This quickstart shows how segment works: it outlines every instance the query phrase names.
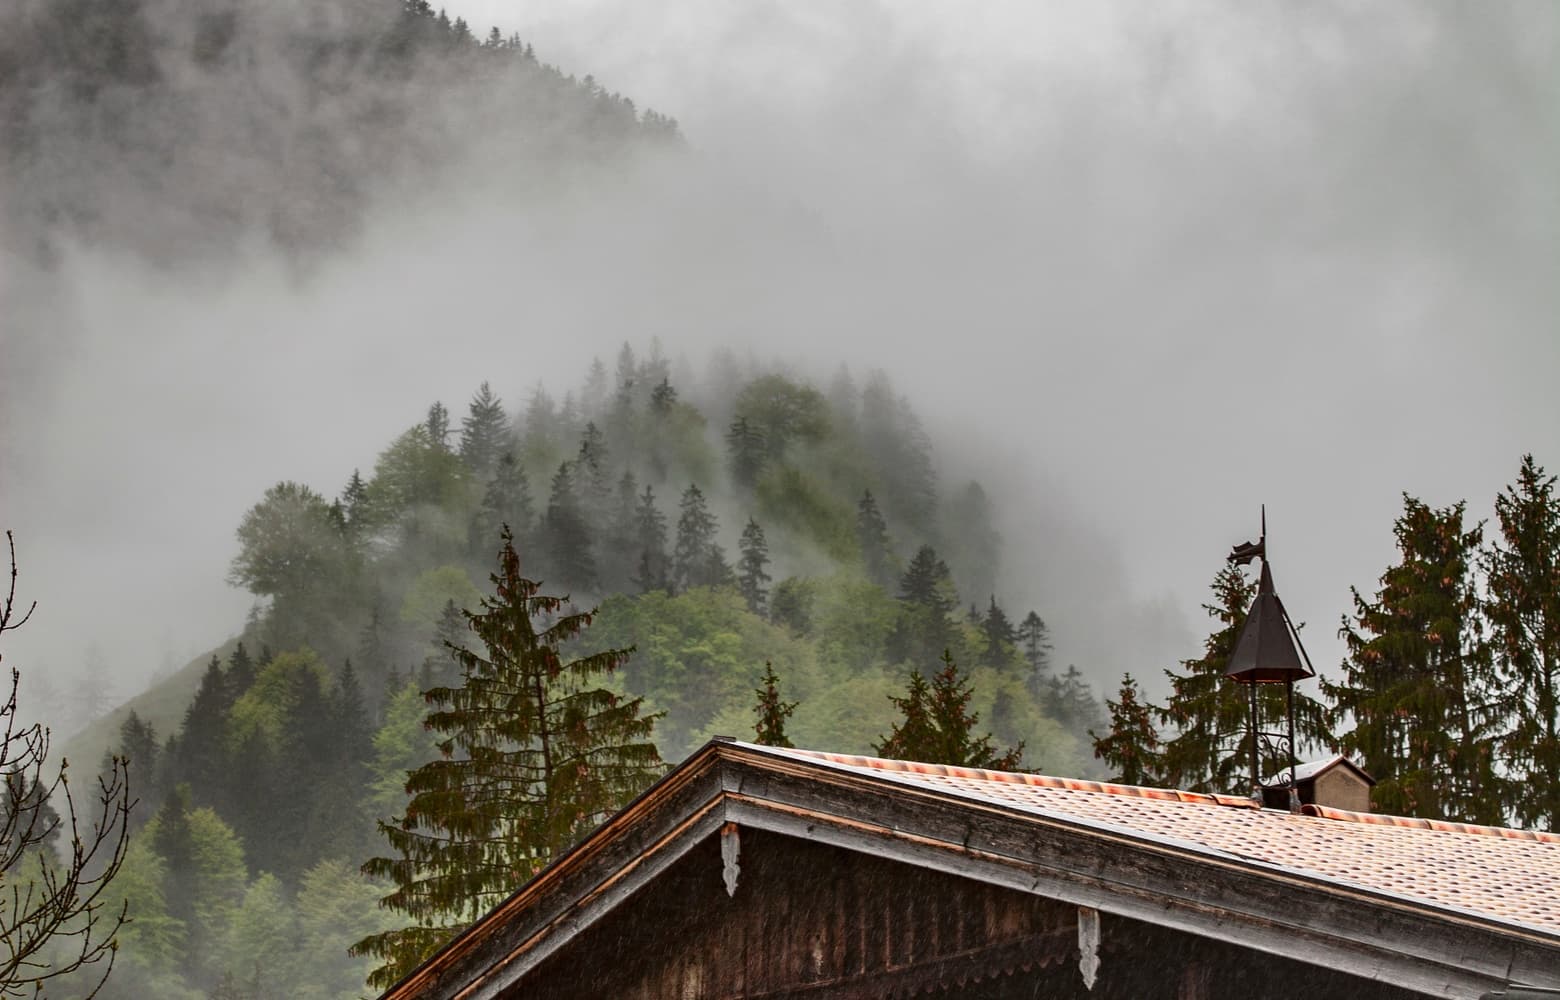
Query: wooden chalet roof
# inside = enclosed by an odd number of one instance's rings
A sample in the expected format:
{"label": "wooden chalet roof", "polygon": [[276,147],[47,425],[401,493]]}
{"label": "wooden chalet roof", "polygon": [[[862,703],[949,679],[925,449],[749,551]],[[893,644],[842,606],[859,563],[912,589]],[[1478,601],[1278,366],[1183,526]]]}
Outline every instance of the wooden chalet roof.
{"label": "wooden chalet roof", "polygon": [[1065,817],[1160,840],[1197,852],[1267,866],[1427,904],[1560,936],[1560,835],[1305,806],[1302,815],[1255,807],[1249,799],[1067,779],[798,750],[772,751],[902,783],[1049,816]]}
{"label": "wooden chalet roof", "polygon": [[701,842],[734,824],[866,853],[1266,952],[1290,957],[1433,996],[1474,998],[1513,985],[1560,988],[1560,836],[1307,807],[1303,815],[1259,809],[1243,798],[934,765],[713,740],[384,995],[387,999],[497,997]]}

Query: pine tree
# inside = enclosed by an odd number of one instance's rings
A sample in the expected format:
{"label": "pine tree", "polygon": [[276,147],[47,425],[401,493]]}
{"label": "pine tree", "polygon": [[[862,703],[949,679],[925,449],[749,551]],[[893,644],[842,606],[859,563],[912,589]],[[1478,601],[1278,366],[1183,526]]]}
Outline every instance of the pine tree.
{"label": "pine tree", "polygon": [[1050,656],[1052,649],[1047,625],[1035,611],[1031,610],[1017,627],[1017,637],[1025,661],[1029,667],[1028,686],[1032,695],[1040,696],[1045,689],[1050,669]]}
{"label": "pine tree", "polygon": [[640,705],[594,684],[625,662],[631,650],[612,649],[564,663],[558,647],[582,633],[592,614],[566,613],[561,599],[541,594],[537,583],[523,577],[510,535],[504,536],[493,593],[467,621],[483,647],[454,649],[465,676],[461,687],[430,690],[428,728],[441,735],[441,757],[409,775],[407,788],[412,797],[402,821],[380,825],[396,856],[368,861],[364,872],[396,883],[381,905],[411,919],[411,926],[362,939],[352,952],[385,960],[369,979],[374,988],[386,988],[456,933],[658,777],[663,764],[650,740],[655,717],[640,715]]}
{"label": "pine tree", "polygon": [[436,401],[429,408],[425,422],[426,432],[434,447],[441,451],[448,451],[449,423],[449,414],[442,402]]}
{"label": "pine tree", "polygon": [[1383,574],[1374,602],[1353,591],[1354,614],[1344,618],[1342,632],[1348,651],[1341,683],[1321,682],[1335,719],[1352,721],[1353,728],[1339,737],[1345,749],[1363,757],[1363,767],[1377,779],[1372,803],[1383,812],[1478,823],[1501,823],[1505,815],[1491,747],[1500,727],[1498,684],[1488,646],[1483,638],[1471,568],[1483,527],[1463,530],[1464,502],[1438,511],[1405,494],[1404,511],[1394,525],[1401,560]]}
{"label": "pine tree", "polygon": [[588,524],[582,512],[571,465],[563,463],[553,480],[543,527],[543,552],[549,572],[556,575],[563,584],[572,587],[590,589],[596,585],[597,577]]}
{"label": "pine tree", "polygon": [[1218,572],[1211,586],[1216,601],[1204,605],[1205,612],[1222,626],[1206,638],[1202,657],[1181,661],[1180,672],[1165,670],[1172,691],[1164,708],[1151,709],[1160,723],[1175,733],[1164,746],[1161,777],[1172,787],[1204,792],[1249,793],[1249,759],[1243,755],[1243,735],[1248,728],[1249,706],[1243,690],[1225,679],[1225,671],[1257,589],[1235,565],[1226,565]]}
{"label": "pine tree", "polygon": [[1142,698],[1134,680],[1128,672],[1123,678],[1117,701],[1106,701],[1109,718],[1109,730],[1105,736],[1098,736],[1091,731],[1094,757],[1105,762],[1112,770],[1111,780],[1127,784],[1152,786],[1160,783],[1160,757],[1162,746],[1151,717],[1152,709]]}
{"label": "pine tree", "polygon": [[589,422],[584,430],[574,466],[575,485],[590,530],[595,534],[601,534],[610,520],[612,502],[612,482],[608,465],[608,453],[605,437],[594,422]]}
{"label": "pine tree", "polygon": [[717,524],[714,515],[710,513],[703,492],[695,485],[691,484],[682,495],[673,556],[673,583],[680,591],[703,586],[719,586],[730,578],[730,568],[725,563],[723,551],[716,541]]}
{"label": "pine tree", "polygon": [[745,528],[739,544],[740,557],[738,567],[738,588],[752,614],[765,616],[768,593],[767,584],[772,580],[766,570],[769,560],[767,545],[763,530],[754,519],[750,518]]}
{"label": "pine tree", "polygon": [[754,488],[763,469],[767,456],[765,440],[761,431],[744,416],[738,416],[726,433],[729,466],[733,482],[743,489],[750,490]]}
{"label": "pine tree", "polygon": [[933,676],[930,688],[918,670],[913,670],[906,696],[889,698],[903,715],[903,720],[874,747],[879,756],[929,763],[1003,770],[1017,769],[1022,759],[1023,744],[999,753],[989,734],[978,737],[972,735],[979,717],[967,708],[973,693],[949,652],[945,650],[942,658],[943,668]]}
{"label": "pine tree", "polygon": [[979,623],[986,642],[980,662],[984,665],[999,669],[1011,663],[1013,647],[1017,637],[1017,631],[1004,611],[997,603],[993,594],[986,612]]}
{"label": "pine tree", "polygon": [[865,571],[868,579],[886,589],[894,585],[896,574],[891,546],[886,525],[870,490],[865,490],[857,506],[856,533]]}
{"label": "pine tree", "polygon": [[169,761],[174,782],[187,783],[196,800],[209,803],[226,787],[229,765],[226,749],[227,708],[232,702],[219,658],[213,655],[206,668],[194,698],[186,709],[179,735],[177,759]]}
{"label": "pine tree", "polygon": [[1496,498],[1495,508],[1500,538],[1482,557],[1488,594],[1485,611],[1504,689],[1509,690],[1512,703],[1506,710],[1513,723],[1502,748],[1511,777],[1507,807],[1520,825],[1560,831],[1560,500],[1555,491],[1556,480],[1527,454],[1522,460],[1517,481]]}
{"label": "pine tree", "polygon": [[954,646],[958,629],[953,614],[958,602],[948,567],[930,546],[924,544],[916,553],[901,579],[899,597],[901,608],[900,618],[889,641],[889,655],[894,661],[929,662]]}
{"label": "pine tree", "polygon": [[528,480],[513,453],[506,450],[494,463],[492,477],[488,482],[479,509],[473,519],[470,542],[474,552],[486,552],[493,538],[497,537],[506,524],[521,541],[530,538],[533,531],[534,507]]}
{"label": "pine tree", "polygon": [[350,535],[361,534],[368,522],[369,506],[369,498],[367,486],[362,478],[358,469],[355,468],[338,501],[342,514],[344,525]]}
{"label": "pine tree", "polygon": [[462,419],[459,452],[466,465],[480,480],[492,474],[495,464],[505,452],[508,439],[508,419],[501,401],[492,393],[488,381],[483,381],[468,407],[468,414]]}
{"label": "pine tree", "polygon": [[787,748],[791,748],[795,745],[786,737],[785,720],[792,715],[798,703],[782,701],[778,689],[778,681],[771,662],[767,661],[762,688],[756,689],[758,700],[755,706],[757,721],[755,725],[756,741],[759,745]]}
{"label": "pine tree", "polygon": [[668,590],[671,584],[666,546],[668,535],[666,518],[656,504],[652,487],[647,484],[635,507],[635,547],[639,554],[639,565],[633,583],[640,594],[653,590]]}

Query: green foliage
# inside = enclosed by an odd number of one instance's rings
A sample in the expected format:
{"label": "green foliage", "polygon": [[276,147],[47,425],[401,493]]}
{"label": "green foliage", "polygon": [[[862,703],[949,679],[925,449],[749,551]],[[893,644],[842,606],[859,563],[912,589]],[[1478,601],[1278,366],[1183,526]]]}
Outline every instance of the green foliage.
{"label": "green foliage", "polygon": [[507,450],[509,435],[508,420],[501,402],[492,392],[488,382],[484,380],[469,404],[467,415],[462,419],[459,448],[459,454],[469,470],[480,480],[492,474],[495,466]]}
{"label": "green foliage", "polygon": [[464,569],[454,565],[444,565],[429,570],[419,575],[405,594],[399,613],[400,621],[423,634],[431,632],[440,620],[446,604],[453,602],[456,608],[474,608],[482,596]]}
{"label": "green foliage", "polygon": [[636,654],[623,673],[624,686],[634,695],[649,697],[663,713],[656,735],[666,757],[675,761],[696,747],[712,720],[729,708],[748,713],[752,664],[769,658],[803,696],[816,688],[816,674],[810,650],[774,626],[751,614],[740,596],[732,590],[700,588],[673,596],[657,591],[632,599],[614,596],[602,604],[593,641],[635,647]]}
{"label": "green foliage", "polygon": [[441,736],[440,757],[415,770],[406,781],[412,798],[401,821],[379,825],[396,856],[369,860],[363,871],[396,884],[382,904],[412,920],[412,927],[366,936],[352,951],[384,960],[369,982],[380,989],[399,979],[465,923],[482,913],[660,775],[661,761],[650,741],[655,718],[640,715],[640,703],[593,684],[625,662],[631,650],[609,649],[564,663],[558,649],[589,625],[590,614],[565,612],[562,600],[541,594],[538,584],[521,576],[511,536],[505,534],[492,596],[466,617],[483,650],[456,649],[465,681],[459,688],[436,688],[425,694],[433,708],[426,725]]}
{"label": "green foliage", "polygon": [[403,815],[408,801],[406,782],[409,773],[437,755],[437,739],[423,724],[427,709],[420,690],[415,683],[408,683],[395,692],[386,709],[384,721],[372,738],[373,754],[370,769],[370,789],[366,807],[371,817],[381,820]]}
{"label": "green foliage", "polygon": [[771,578],[767,571],[769,553],[763,530],[756,521],[750,518],[743,532],[739,545],[740,556],[737,569],[738,588],[752,613],[764,616],[768,595],[768,584]]}
{"label": "green foliage", "polygon": [[435,441],[427,423],[414,426],[397,438],[378,458],[373,476],[367,488],[367,501],[373,522],[383,528],[401,523],[407,515],[416,514],[421,506],[439,509],[464,508],[470,504],[470,475],[461,460],[440,441]]}
{"label": "green foliage", "polygon": [[766,375],[749,382],[736,397],[735,406],[739,421],[747,428],[768,460],[781,461],[794,443],[819,441],[828,433],[830,424],[827,403],[817,390],[779,375]]}
{"label": "green foliage", "polygon": [[758,698],[754,711],[757,718],[755,725],[755,742],[761,745],[787,748],[795,746],[786,736],[785,727],[786,719],[793,715],[798,702],[784,702],[780,697],[778,687],[779,678],[775,675],[772,664],[766,661],[762,687],[756,690]]}
{"label": "green foliage", "polygon": [[238,757],[253,736],[258,736],[270,749],[280,748],[299,707],[299,695],[302,688],[300,674],[311,673],[316,690],[322,689],[330,683],[329,673],[324,665],[310,649],[276,655],[259,673],[250,689],[234,703],[227,731],[228,751]]}
{"label": "green foliage", "polygon": [[1555,491],[1556,480],[1527,454],[1522,460],[1516,482],[1496,497],[1495,510],[1499,538],[1481,558],[1489,592],[1485,607],[1502,687],[1511,702],[1503,707],[1514,721],[1501,749],[1512,778],[1507,787],[1507,807],[1524,826],[1560,831],[1560,500]]}
{"label": "green foliage", "polygon": [[1438,510],[1404,494],[1404,511],[1394,524],[1401,560],[1383,574],[1375,600],[1367,600],[1354,590],[1354,614],[1344,619],[1342,631],[1349,653],[1341,682],[1322,682],[1336,720],[1354,726],[1339,736],[1345,750],[1362,756],[1365,769],[1377,779],[1372,798],[1377,809],[1398,814],[1481,823],[1498,823],[1503,819],[1502,792],[1494,767],[1494,738],[1500,731],[1498,683],[1479,619],[1472,569],[1483,528],[1463,529],[1464,503]]}
{"label": "green foliage", "polygon": [[709,510],[707,500],[696,484],[690,484],[682,495],[672,565],[672,581],[677,588],[683,590],[698,587],[713,587],[732,582],[732,573],[716,537],[718,524],[715,517]]}
{"label": "green foliage", "polygon": [[948,651],[942,657],[943,668],[933,676],[930,688],[918,669],[911,672],[908,690],[904,696],[890,699],[904,718],[873,748],[880,756],[921,762],[1003,770],[1017,770],[1022,760],[1023,744],[999,753],[989,734],[977,737],[972,734],[980,717],[968,708],[973,692]]}
{"label": "green foliage", "polygon": [[1109,716],[1109,731],[1102,737],[1091,732],[1094,756],[1111,768],[1110,780],[1135,785],[1153,786],[1160,783],[1162,745],[1152,719],[1152,709],[1142,697],[1135,681],[1129,673],[1124,675],[1117,700],[1106,702]]}
{"label": "green foliage", "polygon": [[831,559],[841,563],[854,562],[858,555],[854,516],[849,503],[833,495],[823,482],[788,464],[774,464],[759,479],[755,496],[758,510],[766,522],[781,526],[818,548]]}

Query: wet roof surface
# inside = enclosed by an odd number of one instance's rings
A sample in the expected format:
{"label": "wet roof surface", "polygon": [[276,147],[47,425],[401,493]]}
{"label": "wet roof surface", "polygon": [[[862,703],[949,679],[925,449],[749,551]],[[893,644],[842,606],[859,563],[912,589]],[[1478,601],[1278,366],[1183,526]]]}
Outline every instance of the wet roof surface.
{"label": "wet roof surface", "polygon": [[1234,858],[1488,918],[1517,923],[1551,934],[1560,934],[1560,835],[1313,808],[1305,815],[1259,809],[1243,798],[836,754],[754,746],[754,750],[820,762],[838,768],[1049,817],[1078,821],[1167,842],[1182,848]]}

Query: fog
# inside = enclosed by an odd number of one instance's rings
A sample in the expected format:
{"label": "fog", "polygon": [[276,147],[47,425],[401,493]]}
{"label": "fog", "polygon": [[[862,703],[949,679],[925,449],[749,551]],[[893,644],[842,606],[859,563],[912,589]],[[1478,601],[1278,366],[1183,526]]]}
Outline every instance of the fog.
{"label": "fog", "polygon": [[239,629],[249,599],[224,583],[237,518],[277,479],[299,479],[330,495],[436,398],[459,408],[484,378],[514,407],[537,381],[573,385],[591,359],[656,336],[697,373],[717,346],[787,360],[816,371],[885,369],[927,419],[949,486],[978,475],[997,503],[1008,545],[1002,589],[1050,620],[1061,659],[1076,662],[1108,692],[1123,669],[1146,677],[1197,653],[1205,622],[1198,607],[1230,544],[1256,536],[1259,504],[1267,503],[1275,578],[1319,668],[1337,665],[1336,625],[1352,585],[1368,591],[1393,557],[1391,526],[1405,490],[1437,506],[1465,499],[1481,519],[1525,452],[1560,469],[1560,329],[1560,133],[1556,8],[1534,4],[982,5],[681,2],[675,9],[610,0],[523,6],[467,0],[450,12],[520,33],[546,59],[680,119],[688,148],[647,159],[628,175],[533,196],[511,178],[514,148],[491,142],[452,155],[440,183],[374,207],[349,249],[302,268],[257,243],[230,266],[167,265],[119,248],[67,243],[49,269],[9,254],[0,277],[0,522],[17,532],[24,593],[40,610],[3,648],[7,665],[70,673],[96,642],[124,695]]}

